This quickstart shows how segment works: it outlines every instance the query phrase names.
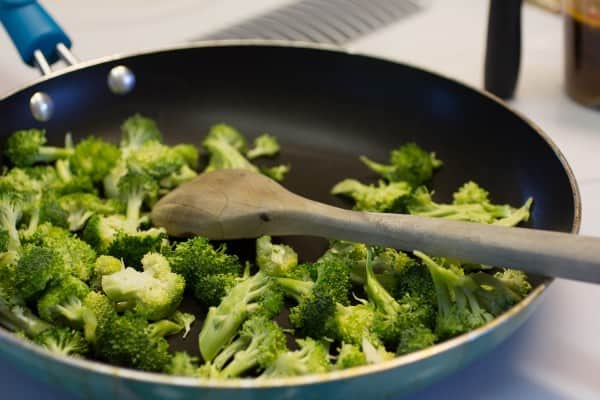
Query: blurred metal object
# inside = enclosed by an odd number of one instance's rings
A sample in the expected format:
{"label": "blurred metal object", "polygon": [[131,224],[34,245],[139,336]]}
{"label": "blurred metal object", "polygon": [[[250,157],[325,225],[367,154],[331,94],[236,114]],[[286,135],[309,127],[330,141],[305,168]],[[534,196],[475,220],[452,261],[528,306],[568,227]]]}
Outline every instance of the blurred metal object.
{"label": "blurred metal object", "polygon": [[107,79],[107,83],[112,93],[120,95],[126,94],[130,92],[135,86],[136,80],[134,73],[127,67],[123,65],[114,66],[110,71]]}
{"label": "blurred metal object", "polygon": [[526,0],[527,2],[531,4],[539,7],[551,12],[556,13],[560,13],[561,11],[561,0]]}
{"label": "blurred metal object", "polygon": [[295,41],[336,44],[341,45],[373,32],[401,19],[417,13],[425,6],[425,2],[421,0],[372,0],[368,1],[354,0],[302,0],[281,7],[235,25],[200,38],[212,40],[227,39],[281,39]]}
{"label": "blurred metal object", "polygon": [[54,109],[54,104],[52,98],[43,92],[35,92],[30,99],[30,110],[33,116],[37,121],[44,122],[48,121],[52,116]]}

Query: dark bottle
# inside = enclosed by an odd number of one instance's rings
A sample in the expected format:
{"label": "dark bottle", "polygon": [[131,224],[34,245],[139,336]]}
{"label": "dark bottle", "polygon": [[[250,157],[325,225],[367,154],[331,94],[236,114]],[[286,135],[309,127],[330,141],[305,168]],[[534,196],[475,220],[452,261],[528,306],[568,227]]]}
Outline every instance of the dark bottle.
{"label": "dark bottle", "polygon": [[565,81],[567,94],[577,102],[586,106],[600,108],[600,0],[565,1]]}

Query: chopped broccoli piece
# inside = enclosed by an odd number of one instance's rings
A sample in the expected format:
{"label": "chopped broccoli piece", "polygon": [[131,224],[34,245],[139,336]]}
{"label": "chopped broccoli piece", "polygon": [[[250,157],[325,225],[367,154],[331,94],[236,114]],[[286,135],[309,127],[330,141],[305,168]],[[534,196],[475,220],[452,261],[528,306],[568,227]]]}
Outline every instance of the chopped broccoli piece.
{"label": "chopped broccoli piece", "polygon": [[[96,330],[102,330],[109,321],[117,316],[117,313],[113,304],[104,294],[95,291],[91,291],[83,298],[82,305],[93,313],[95,317],[97,326],[96,325]],[[84,322],[84,329],[85,327],[85,320]]]}
{"label": "chopped broccoli piece", "polygon": [[129,154],[127,161],[127,166],[129,171],[133,171],[147,175],[157,181],[165,179],[178,172],[183,166],[187,166],[186,161],[178,152],[167,146],[158,142],[152,142],[145,144]]}
{"label": "chopped broccoli piece", "polygon": [[186,163],[179,170],[172,173],[172,174],[161,179],[159,183],[161,188],[171,189],[191,180],[197,176],[197,172],[189,167]]}
{"label": "chopped broccoli piece", "polygon": [[353,344],[343,343],[338,353],[335,365],[335,369],[345,369],[365,365],[367,363],[365,355],[361,350],[359,346]]}
{"label": "chopped broccoli piece", "polygon": [[389,161],[390,165],[386,165],[377,163],[364,156],[360,157],[361,161],[372,170],[383,176],[387,181],[392,182],[405,181],[414,186],[420,185],[431,179],[435,170],[441,166],[442,162],[436,158],[435,153],[429,153],[414,143],[407,143],[399,148],[391,151]]}
{"label": "chopped broccoli piece", "polygon": [[19,235],[17,228],[17,226],[22,216],[23,208],[24,205],[22,199],[13,193],[3,192],[5,193],[0,193],[0,228],[7,233],[8,238],[6,244],[7,251],[13,252],[17,252],[21,246]]}
{"label": "chopped broccoli piece", "polygon": [[20,167],[29,166],[41,162],[51,162],[60,159],[67,158],[73,154],[73,148],[64,148],[45,146],[47,141],[45,131],[36,129],[22,130],[14,132],[7,140],[7,148],[5,153],[9,159],[15,166]]}
{"label": "chopped broccoli piece", "polygon": [[97,190],[89,176],[85,175],[76,175],[72,173],[69,159],[60,159],[62,160],[57,160],[55,164],[57,179],[52,189],[58,196],[72,193],[83,192],[96,194]]}
{"label": "chopped broccoli piece", "polygon": [[525,297],[531,288],[526,276],[523,272],[514,270],[506,270],[492,275],[481,272],[475,273],[468,275],[480,286],[476,293],[477,298],[481,305],[493,315],[496,316],[502,313]]}
{"label": "chopped broccoli piece", "polygon": [[278,166],[266,167],[261,167],[261,172],[268,177],[278,182],[282,182],[287,174],[291,168],[289,165],[276,165]]}
{"label": "chopped broccoli piece", "polygon": [[184,160],[186,164],[190,169],[195,170],[198,168],[198,149],[194,145],[184,144],[179,144],[171,148],[174,153],[175,153]]}
{"label": "chopped broccoli piece", "polygon": [[533,201],[529,198],[521,208],[516,209],[508,205],[494,205],[487,200],[487,196],[481,194],[473,196],[478,196],[485,201],[478,203],[473,202],[474,197],[470,197],[465,191],[473,191],[473,183],[467,183],[467,190],[464,185],[456,194],[454,204],[440,204],[433,201],[429,192],[425,187],[420,187],[415,190],[407,203],[407,209],[410,214],[429,217],[433,217],[475,222],[511,226],[516,225],[522,221],[527,221],[529,217],[529,210]]}
{"label": "chopped broccoli piece", "polygon": [[67,270],[59,254],[50,248],[37,246],[32,244],[26,244],[21,249],[15,271],[15,287],[24,299],[28,300],[45,290],[48,284],[53,281],[59,281],[67,275]]}
{"label": "chopped broccoli piece", "polygon": [[436,324],[436,333],[442,338],[449,338],[476,328],[493,319],[493,315],[484,309],[477,298],[479,286],[472,277],[461,274],[457,271],[444,268],[422,252],[416,251],[413,253],[422,260],[431,274],[436,290],[438,305],[438,312]]}
{"label": "chopped broccoli piece", "polygon": [[281,244],[272,244],[270,236],[262,236],[256,240],[256,261],[259,268],[268,275],[273,276],[286,276],[298,265],[298,254],[289,246]]}
{"label": "chopped broccoli piece", "polygon": [[124,231],[118,231],[114,236],[112,241],[107,250],[108,254],[117,258],[122,259],[125,264],[140,270],[142,257],[146,254],[152,252],[160,252],[161,248],[166,244],[167,238],[166,231],[162,228],[153,228],[143,231],[137,231],[133,233],[128,233]]}
{"label": "chopped broccoli piece", "polygon": [[373,328],[373,324],[375,317],[375,309],[373,305],[369,303],[346,306],[337,303],[334,316],[334,327],[335,337],[341,341],[349,344],[360,345],[364,336],[370,334]]}
{"label": "chopped broccoli piece", "polygon": [[257,137],[254,141],[253,147],[246,153],[247,158],[251,160],[260,157],[269,156],[273,156],[280,152],[280,148],[277,139],[273,136],[265,133]]}
{"label": "chopped broccoli piece", "polygon": [[233,127],[229,125],[221,123],[211,126],[207,135],[204,141],[213,140],[219,141],[227,144],[233,147],[237,151],[242,154],[245,154],[247,150],[247,142],[243,135],[239,131]]}
{"label": "chopped broccoli piece", "polygon": [[102,277],[105,275],[109,275],[120,271],[125,268],[124,263],[120,260],[115,257],[107,255],[100,255],[96,260],[94,264],[92,275],[90,282],[90,287],[96,290],[101,290],[102,286]]}
{"label": "chopped broccoli piece", "polygon": [[222,169],[243,169],[256,172],[259,172],[259,168],[252,164],[245,158],[241,152],[236,149],[233,145],[226,141],[214,139],[208,139],[203,142],[203,145],[210,155],[209,163],[203,172],[207,172]]}
{"label": "chopped broccoli piece", "polygon": [[168,350],[170,344],[161,336],[156,336],[157,330],[151,328],[146,318],[127,312],[123,315],[110,318],[98,332],[98,336],[95,345],[96,356],[101,360],[117,365],[135,368],[147,371],[162,371],[170,362],[171,356]]}
{"label": "chopped broccoli piece", "polygon": [[363,184],[356,180],[352,179],[345,179],[334,186],[330,193],[334,195],[342,195],[352,198],[355,202],[354,209],[362,211],[393,212],[400,212],[404,210],[405,203],[411,193],[412,189],[411,185],[404,181],[387,183],[379,181],[378,186]]}
{"label": "chopped broccoli piece", "polygon": [[395,354],[387,351],[383,345],[378,339],[371,337],[365,336],[362,341],[362,350],[365,356],[366,364],[375,364],[390,360],[394,358]]}
{"label": "chopped broccoli piece", "polygon": [[268,378],[292,376],[315,374],[329,371],[331,367],[329,356],[328,346],[311,338],[295,340],[299,346],[299,350],[285,352],[279,354],[275,361],[270,364],[260,376],[262,378]]}
{"label": "chopped broccoli piece", "polygon": [[173,313],[179,305],[182,299],[185,286],[185,282],[182,276],[171,271],[169,263],[165,257],[157,253],[149,253],[142,258],[143,273],[129,267],[109,275],[102,276],[102,289],[113,302],[127,302],[137,314],[154,321],[167,317]]}
{"label": "chopped broccoli piece", "polygon": [[243,325],[238,337],[225,348],[214,360],[214,364],[218,366],[222,371],[221,375],[224,377],[238,377],[250,370],[257,368],[261,370],[270,365],[279,355],[287,350],[285,334],[277,324],[264,317],[259,315],[248,319]]}
{"label": "chopped broccoli piece", "polygon": [[154,121],[139,114],[135,114],[127,119],[121,126],[121,131],[122,135],[120,144],[121,150],[127,156],[130,152],[138,149],[144,145],[153,142],[162,143],[162,135]]}
{"label": "chopped broccoli piece", "polygon": [[193,314],[177,311],[169,318],[174,322],[181,326],[183,328],[184,332],[182,337],[185,339],[190,331],[191,326],[194,322],[196,318]]}
{"label": "chopped broccoli piece", "polygon": [[96,252],[85,242],[79,239],[67,230],[45,223],[40,225],[30,240],[31,242],[53,250],[59,256],[67,272],[83,281],[87,281],[91,278],[93,266],[96,258]]}
{"label": "chopped broccoli piece", "polygon": [[205,237],[195,237],[183,242],[178,243],[174,250],[167,256],[174,272],[178,273],[184,276],[187,286],[198,300],[208,306],[217,306],[224,295],[234,286],[238,283],[242,267],[237,256],[227,254],[225,245],[215,249]]}
{"label": "chopped broccoli piece", "polygon": [[127,163],[125,159],[122,158],[117,161],[115,165],[108,173],[103,179],[103,187],[105,196],[109,198],[119,198],[120,196],[118,185],[121,178],[128,172]]}
{"label": "chopped broccoli piece", "polygon": [[275,295],[272,290],[273,282],[269,276],[259,271],[254,275],[240,280],[238,284],[231,288],[217,307],[210,307],[203,326],[199,336],[199,348],[204,360],[211,361],[218,353],[234,336],[245,320],[253,314],[269,314],[269,318],[276,314],[271,304],[263,305],[265,299]]}
{"label": "chopped broccoli piece", "polygon": [[64,319],[60,311],[57,306],[65,304],[71,300],[71,298],[83,299],[90,291],[89,287],[82,281],[72,276],[68,276],[61,281],[47,289],[37,301],[37,308],[39,316],[45,320],[54,324],[59,324],[64,323]]}
{"label": "chopped broccoli piece", "polygon": [[29,338],[33,338],[45,331],[52,328],[52,325],[44,321],[35,315],[29,308],[24,305],[23,299],[14,295],[7,293],[0,285],[0,325],[12,331],[23,331]]}
{"label": "chopped broccoli piece", "polygon": [[90,193],[72,193],[56,198],[50,198],[42,202],[41,218],[41,222],[47,221],[56,226],[67,228],[71,231],[78,231],[82,229],[90,217],[97,213],[104,215],[122,212],[122,205],[118,202],[105,202],[95,195]]}
{"label": "chopped broccoli piece", "polygon": [[93,136],[89,136],[77,144],[70,159],[72,168],[77,175],[88,175],[93,182],[100,182],[109,172],[115,165],[120,157],[120,150],[115,146],[99,138]]}
{"label": "chopped broccoli piece", "polygon": [[53,353],[61,355],[80,356],[86,356],[90,349],[88,343],[80,332],[76,330],[67,328],[52,328],[41,333],[34,338],[34,342],[38,344]]}
{"label": "chopped broccoli piece", "polygon": [[93,310],[85,306],[81,300],[81,299],[75,296],[72,296],[65,301],[55,306],[57,312],[69,322],[69,324],[79,329],[83,329],[85,338],[88,342],[93,343],[95,342],[97,337],[96,333],[98,325],[98,320],[96,315]]}
{"label": "chopped broccoli piece", "polygon": [[177,376],[190,376],[190,377],[198,375],[198,358],[190,356],[187,352],[176,352],[171,359],[169,363],[165,368],[164,372],[170,375]]}

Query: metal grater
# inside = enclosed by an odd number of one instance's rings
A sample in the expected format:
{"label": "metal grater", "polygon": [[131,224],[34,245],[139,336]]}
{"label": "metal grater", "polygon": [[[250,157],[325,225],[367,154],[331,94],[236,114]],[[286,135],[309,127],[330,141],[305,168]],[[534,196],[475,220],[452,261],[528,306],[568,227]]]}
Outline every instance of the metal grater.
{"label": "metal grater", "polygon": [[203,37],[200,39],[283,39],[287,40],[335,44],[342,45],[420,11],[423,7],[423,2],[418,0],[303,0],[284,6]]}

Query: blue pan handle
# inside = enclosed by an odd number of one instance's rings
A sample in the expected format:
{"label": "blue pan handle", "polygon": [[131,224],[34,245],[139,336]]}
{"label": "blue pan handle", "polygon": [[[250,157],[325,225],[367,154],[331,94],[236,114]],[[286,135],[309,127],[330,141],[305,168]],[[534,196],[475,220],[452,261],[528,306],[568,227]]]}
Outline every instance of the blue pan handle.
{"label": "blue pan handle", "polygon": [[34,51],[40,50],[48,62],[52,63],[58,60],[59,56],[56,50],[56,46],[61,43],[69,49],[72,43],[67,35],[41,5],[36,0],[0,0],[0,21],[11,38],[23,61],[27,64],[34,66]]}

